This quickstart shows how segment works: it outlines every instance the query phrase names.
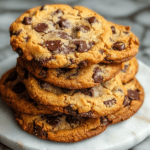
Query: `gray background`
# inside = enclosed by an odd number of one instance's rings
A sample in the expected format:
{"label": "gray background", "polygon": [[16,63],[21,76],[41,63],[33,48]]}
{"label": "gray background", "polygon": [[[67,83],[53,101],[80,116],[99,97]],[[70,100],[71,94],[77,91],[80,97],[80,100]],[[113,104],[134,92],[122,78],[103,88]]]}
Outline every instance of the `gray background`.
{"label": "gray background", "polygon": [[[137,58],[142,61],[149,66],[150,66],[150,0],[0,0],[0,62],[10,57],[15,54],[12,50],[10,46],[9,26],[10,26],[12,22],[24,12],[30,8],[35,7],[40,5],[58,3],[65,3],[73,6],[76,5],[82,5],[92,9],[98,13],[106,18],[107,20],[112,21],[119,24],[125,25],[129,25],[131,26],[131,30],[137,35],[140,41],[140,49]],[[133,150],[149,150],[150,148],[150,137],[149,137],[141,143],[131,149]],[[1,144],[0,145],[0,149],[4,150],[8,150],[10,148],[7,148]]]}

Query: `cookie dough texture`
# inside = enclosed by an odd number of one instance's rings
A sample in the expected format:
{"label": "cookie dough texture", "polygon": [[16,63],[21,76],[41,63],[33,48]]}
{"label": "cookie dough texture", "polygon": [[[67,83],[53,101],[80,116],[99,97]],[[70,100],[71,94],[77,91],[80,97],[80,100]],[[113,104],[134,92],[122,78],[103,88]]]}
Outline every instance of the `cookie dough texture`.
{"label": "cookie dough texture", "polygon": [[100,50],[106,47],[110,47],[111,45],[110,37],[112,33],[110,28],[106,20],[101,16],[89,9],[82,6],[71,7],[67,5],[59,4],[53,5],[46,5],[43,7],[38,7],[31,9],[27,11],[16,20],[10,27],[11,43],[13,50],[17,52],[21,57],[29,61],[34,60],[42,64],[43,66],[51,68],[56,68],[65,67],[76,68],[82,61],[86,61],[87,64],[93,64],[98,63],[104,59],[103,50]]}
{"label": "cookie dough texture", "polygon": [[119,73],[119,74],[121,78],[122,83],[127,83],[134,78],[136,74],[138,71],[138,62],[136,58],[135,57],[130,60],[126,62],[122,63],[122,68],[120,72]]}
{"label": "cookie dough texture", "polygon": [[51,110],[45,107],[46,106],[39,105],[36,103],[34,101],[28,94],[24,84],[21,81],[19,76],[18,76],[15,68],[13,68],[5,73],[2,77],[0,81],[0,95],[2,100],[11,108],[15,111],[20,113],[36,115],[41,114],[50,114],[54,112],[54,111]]}
{"label": "cookie dough texture", "polygon": [[72,90],[56,87],[46,82],[39,80],[35,79],[32,75],[28,74],[28,78],[25,78],[23,74],[19,74],[21,77],[26,87],[28,92],[32,99],[34,99],[36,103],[42,104],[51,109],[57,111],[76,115],[77,113],[81,114],[85,113],[85,115],[90,114],[90,117],[97,117],[112,113],[119,109],[122,105],[126,91],[123,86],[121,82],[120,76],[116,76],[110,80],[105,82],[103,82],[97,86],[93,87],[94,88],[82,89]]}
{"label": "cookie dough texture", "polygon": [[40,79],[53,85],[64,88],[73,89],[77,89],[90,88],[98,85],[102,82],[109,80],[115,76],[121,69],[121,64],[97,64],[91,65],[87,67],[81,68],[73,68],[75,69],[66,68],[50,69],[45,67],[41,67],[36,63],[32,61],[31,62],[23,60],[24,59],[18,58],[17,61],[17,71],[21,73],[25,72],[24,71],[24,69],[26,69],[34,76],[38,79]]}
{"label": "cookie dough texture", "polygon": [[80,141],[85,139],[90,138],[99,134],[103,132],[107,127],[106,125],[102,125],[99,118],[90,119],[80,118],[79,118],[75,116],[70,116],[62,114],[62,115],[57,114],[53,116],[54,115],[35,115],[37,116],[21,114],[16,114],[16,121],[18,122],[22,129],[26,131],[31,134],[35,135],[40,138],[60,142],[75,142]]}
{"label": "cookie dough texture", "polygon": [[138,52],[139,42],[137,37],[131,32],[129,27],[119,25],[108,22],[101,16],[89,9],[82,6],[78,6],[72,7],[65,5],[55,4],[57,5],[46,5],[43,7],[37,7],[29,10],[23,14],[10,26],[11,44],[13,50],[17,52],[19,56],[26,60],[31,61],[32,60],[45,67],[52,68],[60,68],[64,67],[71,68],[76,68],[85,63],[87,66],[92,64],[96,64],[100,62],[111,63],[120,63],[128,60],[135,56]]}
{"label": "cookie dough texture", "polygon": [[103,117],[101,117],[101,121],[108,125],[109,124],[114,124],[119,122],[124,121],[128,119],[132,116],[139,110],[143,103],[144,99],[144,90],[142,86],[140,84],[136,78],[135,78],[129,82],[125,84],[124,85],[125,89],[126,88],[128,95],[126,96],[121,109],[116,112],[116,113]]}

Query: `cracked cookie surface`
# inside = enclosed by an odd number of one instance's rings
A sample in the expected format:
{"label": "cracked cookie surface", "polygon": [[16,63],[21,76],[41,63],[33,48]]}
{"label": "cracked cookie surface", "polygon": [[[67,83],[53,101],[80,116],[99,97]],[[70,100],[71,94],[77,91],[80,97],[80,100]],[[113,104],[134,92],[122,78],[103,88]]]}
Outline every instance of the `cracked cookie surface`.
{"label": "cracked cookie surface", "polygon": [[19,124],[23,130],[27,131],[27,132],[36,136],[43,139],[46,139],[59,142],[75,142],[80,141],[85,139],[90,138],[99,134],[103,132],[107,127],[106,125],[102,125],[99,118],[92,118],[87,119],[75,116],[68,115],[62,114],[42,115],[38,115],[34,116],[32,115],[18,114],[16,116],[16,120]]}
{"label": "cracked cookie surface", "polygon": [[41,67],[34,62],[32,62],[26,61],[20,58],[18,58],[17,63],[17,71],[21,73],[23,73],[22,69],[23,70],[26,69],[33,75],[37,78],[54,85],[59,87],[71,89],[77,89],[90,88],[98,85],[102,82],[109,80],[115,76],[121,69],[121,64],[96,64],[85,67],[85,63],[83,62],[82,66],[79,67],[81,68],[76,68],[72,69],[68,68],[50,69],[45,67]]}
{"label": "cracked cookie surface", "polygon": [[124,88],[125,87],[127,91],[127,95],[126,95],[121,109],[116,112],[116,113],[103,117],[100,118],[102,123],[106,125],[113,124],[129,119],[132,116],[139,110],[142,105],[144,101],[144,90],[142,86],[140,85],[139,81],[135,78],[129,82],[125,84],[124,83]]}
{"label": "cracked cookie surface", "polygon": [[[29,94],[35,101],[36,102],[40,104],[45,105],[45,107],[50,108],[53,110],[65,113],[76,115],[76,114],[88,116],[95,118],[96,117],[103,116],[106,114],[110,114],[118,110],[122,105],[124,98],[124,96],[126,92],[121,82],[120,76],[116,76],[110,80],[102,83],[92,88],[82,89],[71,90],[63,88],[56,87],[44,81],[35,79],[32,75],[28,74],[28,78],[26,79],[25,79],[23,74],[22,73],[18,75],[20,75],[26,87]],[[24,74],[26,74],[25,72],[24,70]]]}
{"label": "cracked cookie surface", "polygon": [[83,60],[88,64],[95,64],[100,62],[104,59],[105,55],[102,50],[106,47],[111,47],[110,37],[112,34],[111,30],[107,22],[104,18],[93,11],[87,8],[80,6],[71,7],[67,5],[59,4],[53,5],[46,5],[42,7],[38,7],[31,9],[27,11],[18,18],[10,27],[11,45],[14,51],[15,51],[23,58],[29,61],[33,60],[45,67],[54,68],[66,67],[73,68],[77,68]]}

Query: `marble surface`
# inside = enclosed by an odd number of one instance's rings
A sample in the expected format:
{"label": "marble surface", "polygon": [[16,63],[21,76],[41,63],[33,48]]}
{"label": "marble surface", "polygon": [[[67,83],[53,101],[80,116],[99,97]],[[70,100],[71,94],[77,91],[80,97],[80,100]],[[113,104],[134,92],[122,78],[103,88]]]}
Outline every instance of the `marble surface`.
{"label": "marble surface", "polygon": [[[65,3],[73,6],[76,5],[82,5],[88,7],[92,9],[98,13],[104,16],[107,20],[112,21],[116,23],[125,25],[129,25],[131,26],[131,30],[137,35],[140,41],[140,49],[137,58],[142,61],[147,65],[150,66],[150,0],[0,0],[0,62],[10,57],[15,54],[12,50],[10,46],[9,27],[11,23],[25,11],[32,7],[38,6],[40,5],[58,3]],[[134,150],[149,150],[150,148],[150,137],[148,137],[148,138],[139,144],[130,149]],[[11,149],[4,147],[1,143],[0,145],[0,150],[6,150],[6,149],[10,150]]]}

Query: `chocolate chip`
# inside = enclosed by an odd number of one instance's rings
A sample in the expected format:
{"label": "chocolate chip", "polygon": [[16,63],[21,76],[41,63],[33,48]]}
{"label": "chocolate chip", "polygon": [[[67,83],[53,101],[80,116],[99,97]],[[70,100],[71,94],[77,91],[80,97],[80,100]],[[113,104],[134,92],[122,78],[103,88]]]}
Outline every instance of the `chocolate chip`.
{"label": "chocolate chip", "polygon": [[10,31],[10,37],[13,35],[14,35],[18,36],[22,31],[22,29],[18,30],[20,31],[16,31],[13,33],[13,31]]}
{"label": "chocolate chip", "polygon": [[100,68],[96,67],[95,69],[94,67],[94,72],[92,78],[93,78],[95,83],[99,83],[103,82],[103,76],[101,76],[101,74],[102,70]]}
{"label": "chocolate chip", "polygon": [[58,22],[60,28],[69,28],[70,24],[66,19],[63,19]]}
{"label": "chocolate chip", "polygon": [[80,92],[84,94],[85,95],[89,95],[87,96],[93,97],[94,95],[94,90],[92,88],[88,88],[86,89],[81,89],[76,91],[79,92]]}
{"label": "chocolate chip", "polygon": [[39,74],[42,78],[46,78],[47,76],[47,72],[48,68],[44,67],[43,67]]}
{"label": "chocolate chip", "polygon": [[83,60],[85,61],[81,61],[78,65],[78,67],[83,68],[87,67],[88,65],[87,60]]}
{"label": "chocolate chip", "polygon": [[34,29],[38,32],[44,32],[48,27],[48,25],[44,23],[40,23],[36,25]]}
{"label": "chocolate chip", "polygon": [[103,116],[105,117],[100,117],[100,121],[102,125],[105,125],[107,126],[112,122],[108,120],[107,116]]}
{"label": "chocolate chip", "polygon": [[46,45],[45,45],[48,49],[50,51],[59,51],[59,49],[61,46],[62,45],[60,40],[55,40],[53,41],[46,41]]}
{"label": "chocolate chip", "polygon": [[114,97],[113,99],[102,102],[107,106],[110,107],[115,104],[116,104],[116,99]]}
{"label": "chocolate chip", "polygon": [[19,46],[16,50],[16,51],[20,57],[23,56],[23,53],[21,48]]}
{"label": "chocolate chip", "polygon": [[12,90],[16,93],[19,94],[23,93],[26,89],[24,84],[22,82],[18,82],[13,88]]}
{"label": "chocolate chip", "polygon": [[92,47],[92,46],[96,44],[93,40],[92,42],[89,42],[89,49],[88,47],[89,51]]}
{"label": "chocolate chip", "polygon": [[82,117],[86,118],[90,118],[94,115],[93,114],[90,110],[89,112],[81,113],[80,113],[77,115],[81,117],[84,118]]}
{"label": "chocolate chip", "polygon": [[128,96],[125,96],[123,103],[124,106],[129,106],[131,101],[129,100]]}
{"label": "chocolate chip", "polygon": [[78,27],[77,26],[76,31],[80,31],[87,32],[91,29],[87,26],[82,25]]}
{"label": "chocolate chip", "polygon": [[99,51],[103,56],[104,51],[105,50],[101,49]]}
{"label": "chocolate chip", "polygon": [[58,32],[58,36],[63,39],[68,39],[69,37],[69,35],[67,33],[63,32]]}
{"label": "chocolate chip", "polygon": [[28,79],[28,75],[29,73],[27,69],[25,68],[23,69],[24,73],[24,78],[27,79]]}
{"label": "chocolate chip", "polygon": [[40,11],[45,10],[46,10],[45,5],[43,5],[40,10]]}
{"label": "chocolate chip", "polygon": [[129,32],[125,31],[122,32],[125,34],[129,34]]}
{"label": "chocolate chip", "polygon": [[40,84],[40,87],[46,90],[49,86],[49,83],[47,83],[41,80],[39,80],[38,83],[39,86]]}
{"label": "chocolate chip", "polygon": [[115,34],[116,33],[115,28],[114,26],[111,26],[112,33]]}
{"label": "chocolate chip", "polygon": [[55,15],[63,12],[59,9],[55,11],[54,14]]}
{"label": "chocolate chip", "polygon": [[13,81],[17,79],[17,73],[15,69],[12,73],[11,71],[11,75],[10,73],[5,82],[5,83],[11,81]]}
{"label": "chocolate chip", "polygon": [[45,122],[48,123],[50,125],[55,127],[59,124],[60,120],[58,117],[60,116],[45,115],[42,115],[41,118],[47,121]]}
{"label": "chocolate chip", "polygon": [[66,118],[66,122],[68,122],[70,124],[76,124],[80,122],[81,121],[81,117],[77,116],[75,116],[67,115]]}
{"label": "chocolate chip", "polygon": [[24,38],[27,43],[28,41],[30,38],[31,37],[26,37]]}
{"label": "chocolate chip", "polygon": [[74,64],[75,62],[73,58],[68,59],[70,60],[71,64]]}
{"label": "chocolate chip", "polygon": [[88,22],[91,24],[97,22],[97,21],[96,17],[90,17],[89,19],[88,17]]}
{"label": "chocolate chip", "polygon": [[137,90],[133,90],[135,91],[131,90],[126,91],[128,92],[128,96],[130,100],[139,100],[139,91]]}
{"label": "chocolate chip", "polygon": [[72,110],[74,109],[69,105],[63,109],[67,110],[65,111],[68,113],[72,115],[76,115],[77,113],[77,111],[76,110]]}
{"label": "chocolate chip", "polygon": [[113,49],[116,50],[120,51],[125,49],[125,44],[122,42],[117,42],[113,44]]}
{"label": "chocolate chip", "polygon": [[26,25],[30,25],[32,20],[32,18],[30,17],[24,17],[24,19],[22,23]]}
{"label": "chocolate chip", "polygon": [[86,42],[81,40],[82,41],[75,41],[74,43],[76,46],[76,51],[78,51],[80,53],[87,52],[88,50]]}
{"label": "chocolate chip", "polygon": [[59,73],[57,73],[57,77],[58,77],[62,74],[64,74],[69,71],[71,71],[71,69],[69,68],[60,68],[55,70]]}
{"label": "chocolate chip", "polygon": [[124,65],[124,69],[120,70],[123,72],[126,72],[128,67],[130,66],[128,65]]}
{"label": "chocolate chip", "polygon": [[39,137],[47,137],[47,133],[41,126],[37,125],[34,123],[34,130],[33,128],[34,135],[38,136]]}

